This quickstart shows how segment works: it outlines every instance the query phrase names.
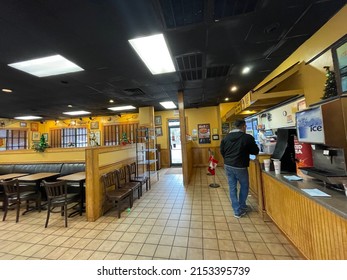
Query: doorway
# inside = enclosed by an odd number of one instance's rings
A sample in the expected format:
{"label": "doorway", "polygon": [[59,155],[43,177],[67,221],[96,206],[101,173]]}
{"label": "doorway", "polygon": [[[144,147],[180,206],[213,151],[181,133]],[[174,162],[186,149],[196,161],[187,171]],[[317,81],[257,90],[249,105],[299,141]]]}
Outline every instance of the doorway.
{"label": "doorway", "polygon": [[170,166],[182,166],[182,154],[181,145],[180,132],[180,128],[179,121],[176,120],[174,121],[169,120],[169,137],[170,157]]}

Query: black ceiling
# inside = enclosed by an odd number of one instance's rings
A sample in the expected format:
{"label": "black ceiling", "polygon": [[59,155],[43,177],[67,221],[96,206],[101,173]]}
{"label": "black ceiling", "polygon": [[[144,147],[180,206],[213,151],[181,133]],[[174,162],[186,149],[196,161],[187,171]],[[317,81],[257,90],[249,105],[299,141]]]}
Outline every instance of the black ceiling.
{"label": "black ceiling", "polygon": [[[115,114],[106,108],[118,105],[133,105],[137,107],[154,106],[156,111],[164,109],[157,102],[171,100],[177,104],[177,91],[184,90],[185,108],[218,105],[227,97],[232,101],[237,101],[260,82],[276,67],[346,4],[346,0],[322,0],[316,1],[300,0],[114,0],[13,0],[0,2],[0,88],[11,88],[13,93],[0,93],[1,106],[0,118],[11,118],[21,115],[38,115],[46,119],[54,119],[63,118],[61,112],[71,110],[86,110],[92,112],[92,116]],[[163,33],[168,44],[177,72],[159,75],[152,75],[130,46],[128,40],[136,37],[156,34]],[[40,78],[12,68],[7,64],[55,54],[59,54],[79,65],[86,71]],[[241,69],[248,64],[253,68],[249,75],[241,75]],[[235,84],[240,88],[236,93],[230,93],[230,86]],[[111,99],[115,100],[114,104],[107,103]],[[74,108],[66,108],[70,103]]]}

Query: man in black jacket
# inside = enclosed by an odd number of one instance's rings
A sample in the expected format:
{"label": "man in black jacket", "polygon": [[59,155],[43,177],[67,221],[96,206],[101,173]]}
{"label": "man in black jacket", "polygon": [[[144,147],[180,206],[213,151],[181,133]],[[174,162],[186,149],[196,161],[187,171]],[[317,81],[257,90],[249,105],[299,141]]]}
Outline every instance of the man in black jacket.
{"label": "man in black jacket", "polygon": [[[246,129],[246,124],[244,120],[238,120],[234,122],[235,129],[231,130],[225,138],[221,142],[220,151],[224,159],[224,167],[228,179],[229,187],[229,192],[233,210],[234,212],[234,217],[239,218],[246,214],[247,207],[246,202],[249,190],[249,179],[248,174],[249,158],[250,154],[256,155],[260,152],[253,136],[245,133]],[[238,181],[240,184],[240,190],[238,196],[237,185]]]}

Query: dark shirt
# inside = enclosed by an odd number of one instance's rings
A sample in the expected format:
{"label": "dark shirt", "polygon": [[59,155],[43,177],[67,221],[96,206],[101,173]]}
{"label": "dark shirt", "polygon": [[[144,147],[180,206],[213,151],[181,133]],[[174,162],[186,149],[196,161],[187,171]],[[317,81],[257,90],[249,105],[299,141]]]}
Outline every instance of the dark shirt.
{"label": "dark shirt", "polygon": [[224,159],[224,164],[234,167],[241,168],[245,168],[249,166],[249,154],[256,155],[259,153],[259,149],[257,145],[253,136],[247,134],[240,130],[235,130],[228,133],[226,137],[222,139],[220,147],[220,151]]}

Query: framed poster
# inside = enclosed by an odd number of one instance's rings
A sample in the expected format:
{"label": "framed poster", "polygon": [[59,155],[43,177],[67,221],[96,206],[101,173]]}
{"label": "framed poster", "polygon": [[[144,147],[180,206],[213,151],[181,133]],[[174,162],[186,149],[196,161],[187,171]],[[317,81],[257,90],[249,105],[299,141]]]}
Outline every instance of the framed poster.
{"label": "framed poster", "polygon": [[31,131],[36,132],[38,131],[38,123],[34,123],[36,122],[32,123],[31,124]]}
{"label": "framed poster", "polygon": [[156,136],[162,136],[163,135],[162,131],[162,127],[160,126],[161,127],[156,127],[155,130]]}
{"label": "framed poster", "polygon": [[91,122],[90,124],[90,128],[93,129],[99,129],[99,122]]}
{"label": "framed poster", "polygon": [[155,116],[155,125],[157,126],[158,125],[162,125],[162,121],[161,116]]}
{"label": "framed poster", "polygon": [[211,137],[210,124],[198,124],[198,132],[199,144],[206,144],[211,143]]}
{"label": "framed poster", "polygon": [[334,63],[334,68],[336,73],[337,86],[339,94],[346,94],[347,92],[347,35],[346,35],[336,42],[332,48],[333,59]]}
{"label": "framed poster", "polygon": [[32,141],[39,141],[40,139],[40,133],[38,132],[33,132],[32,135]]}

